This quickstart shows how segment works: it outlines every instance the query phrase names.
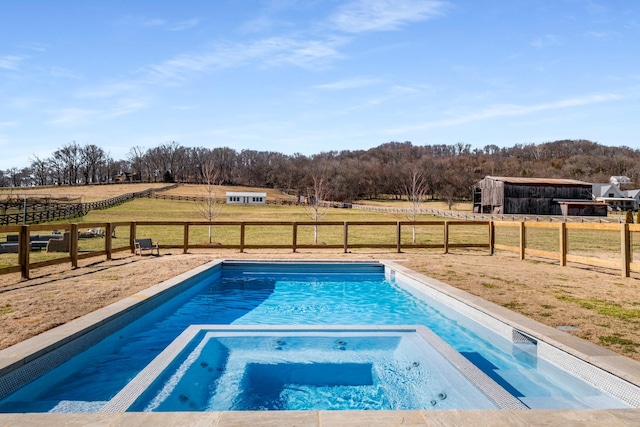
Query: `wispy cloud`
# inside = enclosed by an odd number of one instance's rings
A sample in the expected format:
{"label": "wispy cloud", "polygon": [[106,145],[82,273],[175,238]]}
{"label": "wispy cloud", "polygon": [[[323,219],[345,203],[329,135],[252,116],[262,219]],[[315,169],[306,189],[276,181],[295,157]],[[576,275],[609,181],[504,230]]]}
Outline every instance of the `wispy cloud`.
{"label": "wispy cloud", "polygon": [[613,101],[623,98],[620,94],[592,94],[581,97],[572,98],[546,103],[527,105],[501,104],[489,106],[479,111],[440,120],[428,122],[413,126],[405,127],[401,129],[392,129],[393,132],[409,131],[454,126],[476,121],[486,120],[503,117],[522,116],[535,113],[594,104]]}
{"label": "wispy cloud", "polygon": [[368,86],[374,85],[380,83],[381,81],[380,79],[362,77],[356,78],[342,80],[330,83],[313,86],[317,89],[330,90],[336,90],[355,89]]}
{"label": "wispy cloud", "polygon": [[9,55],[0,56],[0,69],[13,70],[17,70],[22,62],[26,58],[25,56]]}
{"label": "wispy cloud", "polygon": [[276,24],[272,18],[265,16],[261,16],[246,22],[240,26],[239,31],[246,33],[256,33],[266,31],[271,29]]}
{"label": "wispy cloud", "polygon": [[148,28],[157,27],[161,27],[165,25],[166,24],[165,20],[161,19],[148,19],[141,22],[141,26]]}
{"label": "wispy cloud", "polygon": [[147,107],[147,102],[141,99],[135,98],[126,98],[118,100],[116,105],[105,111],[101,115],[102,118],[107,119],[111,119],[133,113]]}
{"label": "wispy cloud", "polygon": [[408,23],[424,21],[442,15],[448,6],[447,2],[436,0],[355,0],[343,6],[329,19],[336,29],[349,33],[356,33],[372,31],[386,31],[398,29]]}
{"label": "wispy cloud", "polygon": [[98,87],[83,89],[76,93],[76,98],[111,98],[122,94],[129,93],[139,89],[140,84],[132,81],[128,82],[124,81],[122,82],[108,83]]}
{"label": "wispy cloud", "polygon": [[540,49],[541,48],[560,45],[560,41],[557,37],[553,35],[549,34],[537,37],[530,43],[532,47]]}
{"label": "wispy cloud", "polygon": [[66,125],[77,124],[81,122],[85,122],[92,118],[98,117],[100,111],[92,109],[70,108],[65,108],[63,109],[59,109],[51,110],[50,113],[53,117],[46,123],[53,125]]}
{"label": "wispy cloud", "polygon": [[25,43],[20,45],[20,47],[25,49],[39,52],[43,52],[46,51],[47,45],[42,43],[30,42],[29,43]]}
{"label": "wispy cloud", "polygon": [[596,39],[601,40],[610,40],[619,37],[620,35],[619,33],[611,31],[588,31],[586,34],[587,37]]}
{"label": "wispy cloud", "polygon": [[132,16],[126,16],[119,20],[119,24],[131,27],[146,28],[150,29],[152,28],[175,32],[187,30],[192,28],[198,25],[201,19],[195,18],[176,22],[172,22],[162,18],[151,18]]}
{"label": "wispy cloud", "polygon": [[49,76],[56,78],[60,78],[79,79],[80,75],[76,72],[70,69],[66,68],[53,66],[54,67],[43,68],[44,73],[45,73]]}
{"label": "wispy cloud", "polygon": [[123,98],[118,100],[113,104],[100,109],[96,108],[67,108],[50,110],[51,119],[47,121],[47,124],[59,126],[82,125],[86,125],[94,122],[114,119],[140,110],[146,108],[148,104],[144,100],[135,98]]}
{"label": "wispy cloud", "polygon": [[156,82],[177,83],[186,78],[188,73],[201,72],[210,70],[237,67],[255,63],[259,66],[279,66],[288,64],[305,68],[311,68],[326,65],[326,61],[337,58],[341,56],[337,49],[344,41],[338,38],[321,40],[299,40],[292,38],[281,37],[264,39],[248,43],[220,43],[207,50],[199,53],[183,54],[158,64],[149,65],[140,71]]}
{"label": "wispy cloud", "polygon": [[167,29],[168,31],[177,32],[187,30],[197,26],[201,20],[197,19],[191,19],[189,20],[181,21],[179,22],[167,25]]}

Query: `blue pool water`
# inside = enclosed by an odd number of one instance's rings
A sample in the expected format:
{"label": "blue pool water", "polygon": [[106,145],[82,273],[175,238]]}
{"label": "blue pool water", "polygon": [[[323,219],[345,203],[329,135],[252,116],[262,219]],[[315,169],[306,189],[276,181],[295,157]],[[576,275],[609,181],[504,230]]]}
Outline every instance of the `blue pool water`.
{"label": "blue pool water", "polygon": [[515,397],[531,408],[605,408],[628,407],[623,403],[537,357],[531,344],[510,342],[481,327],[458,321],[459,316],[440,304],[412,294],[404,287],[385,279],[383,266],[329,266],[324,265],[295,267],[238,264],[202,275],[198,281],[164,304],[0,401],[0,412],[94,412],[99,410],[191,324],[274,325],[425,325]]}

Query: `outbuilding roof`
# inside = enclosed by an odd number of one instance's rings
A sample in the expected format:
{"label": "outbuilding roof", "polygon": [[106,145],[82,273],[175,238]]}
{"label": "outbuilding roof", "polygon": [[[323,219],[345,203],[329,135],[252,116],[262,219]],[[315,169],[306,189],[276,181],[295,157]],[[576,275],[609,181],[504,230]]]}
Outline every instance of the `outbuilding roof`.
{"label": "outbuilding roof", "polygon": [[590,186],[593,184],[586,182],[577,180],[567,179],[540,178],[524,177],[506,177],[486,176],[485,179],[489,179],[497,181],[501,181],[506,183],[515,184],[549,185],[571,185]]}
{"label": "outbuilding roof", "polygon": [[231,196],[240,197],[266,197],[267,196],[265,192],[226,192],[227,197]]}

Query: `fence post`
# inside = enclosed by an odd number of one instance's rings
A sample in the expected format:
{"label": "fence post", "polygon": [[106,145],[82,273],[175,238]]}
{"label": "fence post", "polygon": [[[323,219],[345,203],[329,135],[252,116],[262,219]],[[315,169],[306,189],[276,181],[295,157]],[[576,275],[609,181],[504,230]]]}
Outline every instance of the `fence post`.
{"label": "fence post", "polygon": [[520,221],[519,234],[519,252],[520,260],[524,260],[525,258],[526,238],[526,234],[525,223],[523,220],[521,223]]}
{"label": "fence post", "polygon": [[132,254],[135,254],[135,242],[136,236],[137,226],[136,222],[131,222],[130,225],[130,230],[129,241],[130,249]]}
{"label": "fence post", "polygon": [[21,277],[24,279],[29,279],[30,236],[30,232],[29,225],[23,225],[20,230],[18,239],[19,257],[19,262],[21,269]]}
{"label": "fence post", "polygon": [[559,238],[560,266],[566,266],[567,258],[567,236],[566,223],[562,221],[559,225]]}
{"label": "fence post", "polygon": [[297,240],[298,224],[297,222],[293,222],[292,229],[292,249],[294,253],[296,252],[297,248]]}
{"label": "fence post", "polygon": [[495,247],[495,225],[493,221],[489,221],[489,241],[490,255],[494,255]]}
{"label": "fence post", "polygon": [[70,252],[72,268],[78,268],[78,258],[79,236],[79,232],[78,228],[79,228],[77,223],[71,224],[70,237]]}
{"label": "fence post", "polygon": [[444,236],[443,238],[444,242],[444,253],[447,254],[449,250],[449,221],[445,221],[444,228]]}
{"label": "fence post", "polygon": [[346,220],[344,223],[344,253],[348,253],[348,223]]}
{"label": "fence post", "polygon": [[187,254],[188,253],[189,243],[189,224],[185,222],[184,226],[184,230],[183,247],[183,254]]}
{"label": "fence post", "polygon": [[111,223],[106,223],[105,230],[105,248],[107,260],[111,260],[112,258],[112,232],[113,228]]}
{"label": "fence post", "polygon": [[626,223],[621,223],[621,249],[622,263],[621,267],[623,277],[630,277],[631,246],[630,241],[630,236],[629,225]]}
{"label": "fence post", "polygon": [[401,223],[399,220],[397,223],[397,231],[396,229],[397,237],[397,253],[401,253],[402,252],[401,233]]}
{"label": "fence post", "polygon": [[240,238],[240,252],[242,253],[244,252],[245,238],[245,223],[243,222],[241,223]]}

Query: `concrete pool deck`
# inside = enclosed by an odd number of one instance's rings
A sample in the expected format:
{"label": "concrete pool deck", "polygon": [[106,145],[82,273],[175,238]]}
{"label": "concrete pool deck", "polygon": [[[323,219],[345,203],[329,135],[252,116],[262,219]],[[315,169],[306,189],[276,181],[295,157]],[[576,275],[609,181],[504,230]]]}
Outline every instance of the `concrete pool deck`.
{"label": "concrete pool deck", "polygon": [[[326,411],[175,413],[129,413],[15,414],[0,414],[0,424],[5,425],[184,425],[291,425],[314,426],[341,425],[475,425],[586,425],[628,426],[640,424],[640,409],[613,409],[608,410],[490,410],[406,411]],[[441,293],[488,315],[497,321],[502,322],[539,339],[567,353],[632,384],[640,387],[640,363],[555,329],[551,328],[426,276],[414,272],[393,262],[381,262],[392,270],[425,284]],[[112,320],[167,292],[190,277],[219,264],[223,260],[215,260],[210,263],[155,286],[0,352],[0,376],[4,377],[22,366],[55,349],[107,324]],[[639,395],[631,399],[640,399]]]}
{"label": "concrete pool deck", "polygon": [[288,426],[313,427],[340,426],[472,426],[476,427],[503,426],[608,426],[638,426],[640,419],[640,409],[618,409],[616,410],[528,410],[522,411],[500,410],[400,411],[295,411],[223,412],[201,413],[190,412],[172,413],[145,413],[41,414],[0,414],[0,423],[4,426],[126,426]]}

